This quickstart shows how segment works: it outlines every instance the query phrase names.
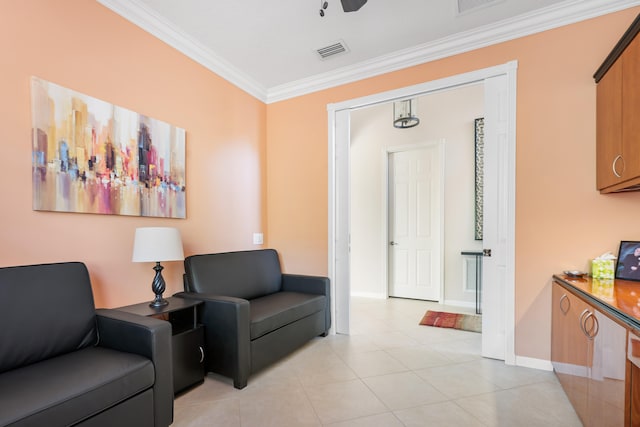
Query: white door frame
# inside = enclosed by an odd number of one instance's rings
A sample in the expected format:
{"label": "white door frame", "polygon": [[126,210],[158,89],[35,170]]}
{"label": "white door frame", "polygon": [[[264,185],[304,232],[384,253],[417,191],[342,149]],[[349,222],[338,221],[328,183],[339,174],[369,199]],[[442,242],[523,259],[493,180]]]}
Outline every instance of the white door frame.
{"label": "white door frame", "polygon": [[429,147],[438,146],[440,166],[440,196],[439,200],[440,214],[440,272],[439,297],[438,302],[443,301],[444,291],[444,223],[445,219],[444,212],[444,206],[445,178],[444,174],[445,168],[445,139],[439,139],[434,141],[403,145],[385,147],[383,155],[383,171],[382,175],[384,180],[382,187],[383,191],[383,203],[384,209],[382,215],[383,245],[383,259],[385,261],[382,267],[383,281],[385,292],[385,296],[389,297],[389,272],[388,268],[389,264],[389,183],[390,179],[389,172],[389,155],[393,153],[412,150]]}
{"label": "white door frame", "polygon": [[506,184],[506,212],[501,212],[506,223],[507,243],[504,307],[505,335],[505,363],[516,364],[515,349],[515,170],[516,82],[517,60],[503,64],[412,86],[327,105],[328,116],[328,275],[331,281],[332,303],[332,317],[334,321],[334,332],[349,334],[349,300],[350,296],[349,271],[349,215],[348,204],[349,182],[348,174],[349,130],[349,111],[377,104],[480,82],[492,77],[507,75],[505,93],[508,99],[508,146],[514,148],[502,157],[507,171]]}

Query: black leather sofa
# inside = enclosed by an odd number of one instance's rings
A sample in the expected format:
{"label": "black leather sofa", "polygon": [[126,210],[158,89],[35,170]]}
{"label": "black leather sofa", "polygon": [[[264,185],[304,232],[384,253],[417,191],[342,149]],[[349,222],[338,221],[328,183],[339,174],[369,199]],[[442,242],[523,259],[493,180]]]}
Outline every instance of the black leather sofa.
{"label": "black leather sofa", "polygon": [[196,255],[185,258],[185,291],[174,296],[205,301],[199,312],[199,321],[205,325],[205,364],[207,371],[216,373],[232,378],[236,389],[244,388],[251,374],[281,358],[316,336],[327,334],[331,324],[329,279],[324,277],[282,274],[277,251],[271,249]]}
{"label": "black leather sofa", "polygon": [[0,426],[124,426],[169,426],[173,419],[173,397],[171,359],[171,327],[168,322],[107,309],[95,309],[89,274],[83,263],[72,262],[0,268],[0,406]]}

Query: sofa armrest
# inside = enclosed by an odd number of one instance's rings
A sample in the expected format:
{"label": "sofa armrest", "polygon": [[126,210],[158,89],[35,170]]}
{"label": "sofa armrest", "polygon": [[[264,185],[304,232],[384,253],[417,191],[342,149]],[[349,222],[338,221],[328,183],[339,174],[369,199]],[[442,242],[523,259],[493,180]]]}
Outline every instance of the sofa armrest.
{"label": "sofa armrest", "polygon": [[327,334],[331,326],[331,309],[330,286],[330,281],[327,277],[289,274],[282,274],[282,291],[317,294],[326,296],[325,309],[325,332],[323,335]]}
{"label": "sofa armrest", "polygon": [[205,357],[207,370],[230,377],[234,379],[234,387],[240,389],[245,387],[251,370],[250,339],[250,304],[248,300],[239,298],[192,292],[181,292],[174,295],[176,297],[204,301],[198,310],[198,318],[200,323],[204,324],[205,338]]}
{"label": "sofa armrest", "polygon": [[282,290],[284,291],[316,294],[330,296],[330,282],[327,277],[289,274],[282,274]]}
{"label": "sofa armrest", "polygon": [[171,340],[172,333],[170,323],[154,318],[141,316],[112,309],[96,309],[99,339],[98,345],[120,351],[138,354],[148,358],[154,363],[155,381],[153,389],[154,413],[154,426],[159,427],[169,426],[173,420],[173,401],[174,397],[173,388],[172,353]]}

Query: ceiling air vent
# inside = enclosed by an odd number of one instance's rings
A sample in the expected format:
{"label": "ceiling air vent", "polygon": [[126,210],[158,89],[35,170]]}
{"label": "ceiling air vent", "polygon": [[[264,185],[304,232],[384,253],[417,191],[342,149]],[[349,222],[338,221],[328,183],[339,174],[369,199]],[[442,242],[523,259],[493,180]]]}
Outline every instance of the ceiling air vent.
{"label": "ceiling air vent", "polygon": [[479,8],[492,5],[496,3],[502,2],[504,0],[458,0],[458,12],[459,14],[463,13]]}
{"label": "ceiling air vent", "polygon": [[316,49],[317,54],[319,55],[322,60],[338,55],[346,53],[349,51],[344,41],[340,40],[331,44],[327,46]]}

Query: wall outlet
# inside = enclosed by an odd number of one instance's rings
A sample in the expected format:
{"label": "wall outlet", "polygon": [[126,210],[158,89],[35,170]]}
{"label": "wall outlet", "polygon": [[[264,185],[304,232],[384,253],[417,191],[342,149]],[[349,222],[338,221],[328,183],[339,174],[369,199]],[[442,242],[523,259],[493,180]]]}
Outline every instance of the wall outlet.
{"label": "wall outlet", "polygon": [[264,233],[253,233],[253,244],[258,245],[260,245],[264,243],[263,234]]}

